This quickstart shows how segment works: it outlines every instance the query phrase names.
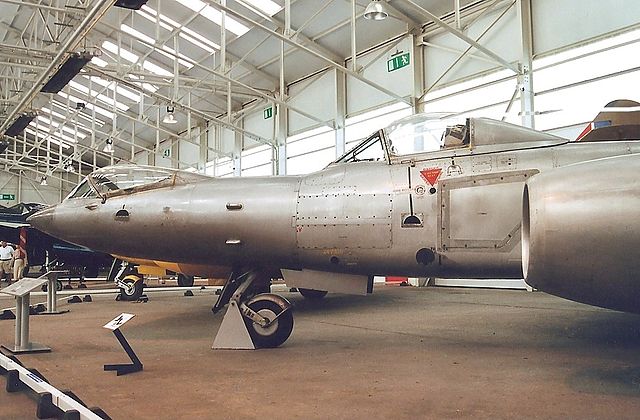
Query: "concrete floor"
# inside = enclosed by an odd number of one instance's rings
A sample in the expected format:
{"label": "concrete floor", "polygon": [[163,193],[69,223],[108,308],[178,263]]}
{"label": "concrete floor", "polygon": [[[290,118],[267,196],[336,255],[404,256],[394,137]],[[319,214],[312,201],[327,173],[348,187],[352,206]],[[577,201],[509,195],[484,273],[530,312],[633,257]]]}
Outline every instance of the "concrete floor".
{"label": "concrete floor", "polygon": [[[282,348],[253,351],[217,351],[210,348],[222,316],[209,312],[215,297],[210,293],[193,296],[154,296],[145,304],[112,301],[105,296],[90,303],[70,305],[70,314],[32,317],[32,340],[51,345],[53,353],[20,356],[27,367],[35,367],[60,389],[71,389],[90,406],[99,406],[115,419],[200,418],[240,419],[491,418],[637,418],[640,411],[640,317],[581,305],[543,294],[523,291],[379,286],[371,297],[329,296],[320,302],[310,302],[293,293],[283,294],[295,303],[295,330]],[[103,364],[127,361],[111,332],[100,327],[122,311],[138,314],[122,330],[145,365],[143,372],[117,377],[114,372],[103,372]],[[10,395],[0,389],[0,418],[33,418],[35,406],[25,395]],[[13,321],[0,321],[0,344],[13,343]],[[0,306],[8,306],[5,298]]]}

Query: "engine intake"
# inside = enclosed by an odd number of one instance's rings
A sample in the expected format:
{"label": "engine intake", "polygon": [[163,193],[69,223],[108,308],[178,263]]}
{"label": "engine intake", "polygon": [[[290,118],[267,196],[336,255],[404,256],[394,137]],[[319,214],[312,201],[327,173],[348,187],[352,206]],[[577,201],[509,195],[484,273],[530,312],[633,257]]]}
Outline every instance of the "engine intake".
{"label": "engine intake", "polygon": [[559,168],[536,175],[526,183],[523,196],[522,247],[522,261],[525,280],[530,286],[558,296],[593,305],[631,312],[640,312],[640,280],[638,276],[640,257],[640,155],[627,155],[618,157],[600,159]]}

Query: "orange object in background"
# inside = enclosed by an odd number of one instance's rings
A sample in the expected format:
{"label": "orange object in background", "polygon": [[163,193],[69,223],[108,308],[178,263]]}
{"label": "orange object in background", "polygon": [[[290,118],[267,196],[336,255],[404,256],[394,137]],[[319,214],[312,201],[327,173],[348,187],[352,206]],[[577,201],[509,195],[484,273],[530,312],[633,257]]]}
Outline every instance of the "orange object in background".
{"label": "orange object in background", "polygon": [[403,282],[408,282],[408,277],[386,276],[388,277],[385,277],[385,283],[388,284],[399,284]]}

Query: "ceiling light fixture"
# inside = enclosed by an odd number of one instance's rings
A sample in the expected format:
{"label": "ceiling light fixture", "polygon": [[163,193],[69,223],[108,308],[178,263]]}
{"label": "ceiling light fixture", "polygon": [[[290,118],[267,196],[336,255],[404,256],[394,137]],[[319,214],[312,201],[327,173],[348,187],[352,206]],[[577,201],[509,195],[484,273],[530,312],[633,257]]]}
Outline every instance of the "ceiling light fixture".
{"label": "ceiling light fixture", "polygon": [[364,18],[371,20],[383,20],[388,17],[389,13],[386,9],[386,2],[378,0],[372,0],[366,8],[364,14]]}
{"label": "ceiling light fixture", "polygon": [[108,153],[114,153],[113,140],[110,138],[106,140],[105,148],[104,146],[103,151],[103,152]]}
{"label": "ceiling light fixture", "polygon": [[168,107],[167,105],[167,112],[162,121],[165,124],[175,124],[178,122],[175,118],[174,113],[175,109],[174,106],[169,105]]}

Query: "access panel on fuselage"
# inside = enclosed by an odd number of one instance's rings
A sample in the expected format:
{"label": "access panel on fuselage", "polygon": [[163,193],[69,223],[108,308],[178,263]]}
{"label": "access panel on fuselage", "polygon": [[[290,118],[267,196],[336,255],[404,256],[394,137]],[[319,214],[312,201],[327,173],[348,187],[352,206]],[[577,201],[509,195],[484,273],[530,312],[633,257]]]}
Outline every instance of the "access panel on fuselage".
{"label": "access panel on fuselage", "polygon": [[300,194],[298,198],[296,219],[297,247],[303,249],[319,249],[336,248],[359,249],[375,249],[391,247],[391,222],[393,198],[391,193],[366,193],[334,191],[321,194]]}
{"label": "access panel on fuselage", "polygon": [[448,179],[440,182],[440,243],[441,249],[446,251],[465,250],[491,250],[499,252],[509,252],[519,243],[520,237],[522,206],[522,193],[525,181],[537,172],[537,170],[522,170]]}

